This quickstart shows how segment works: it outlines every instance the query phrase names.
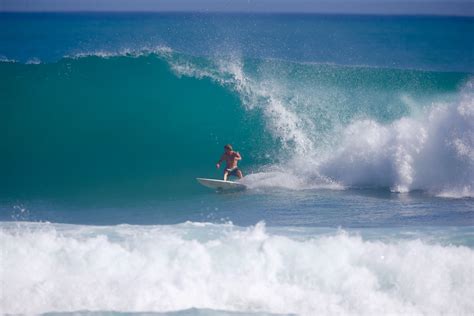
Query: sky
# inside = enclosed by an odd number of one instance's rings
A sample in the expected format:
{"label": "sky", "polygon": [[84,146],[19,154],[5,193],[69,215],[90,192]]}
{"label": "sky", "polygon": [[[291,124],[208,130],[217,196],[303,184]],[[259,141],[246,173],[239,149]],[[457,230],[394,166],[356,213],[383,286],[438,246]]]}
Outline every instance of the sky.
{"label": "sky", "polygon": [[161,12],[172,11],[228,12],[298,12],[331,13],[376,14],[417,14],[474,16],[474,0],[0,0],[0,11],[31,11],[35,12],[54,11],[157,11]]}

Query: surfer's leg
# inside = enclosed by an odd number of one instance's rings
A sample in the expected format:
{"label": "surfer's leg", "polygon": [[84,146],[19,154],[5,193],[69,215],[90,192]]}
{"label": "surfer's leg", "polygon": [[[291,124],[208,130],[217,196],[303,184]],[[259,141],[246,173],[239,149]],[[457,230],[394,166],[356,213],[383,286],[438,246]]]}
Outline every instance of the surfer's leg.
{"label": "surfer's leg", "polygon": [[226,181],[227,181],[228,173],[227,169],[226,171],[225,169],[224,174],[223,180]]}
{"label": "surfer's leg", "polygon": [[243,177],[243,174],[240,169],[237,169],[236,172],[237,177],[240,179]]}

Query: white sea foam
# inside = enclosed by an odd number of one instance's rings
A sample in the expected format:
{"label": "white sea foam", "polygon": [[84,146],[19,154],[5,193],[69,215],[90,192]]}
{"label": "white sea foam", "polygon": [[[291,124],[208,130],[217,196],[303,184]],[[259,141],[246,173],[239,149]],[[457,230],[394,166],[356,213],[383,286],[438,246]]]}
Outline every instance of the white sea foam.
{"label": "white sea foam", "polygon": [[29,59],[26,61],[26,64],[35,64],[33,65],[41,64],[41,60],[38,58],[34,57]]}
{"label": "white sea foam", "polygon": [[377,185],[390,187],[394,192],[406,192],[417,189],[425,190],[439,195],[457,197],[474,197],[474,95],[473,84],[471,80],[460,94],[458,101],[450,104],[436,104],[420,115],[413,117],[406,117],[389,124],[384,125],[371,120],[356,121],[343,130],[342,140],[331,156],[320,162],[319,171],[328,176],[349,185]]}
{"label": "white sea foam", "polygon": [[89,57],[94,56],[103,58],[120,57],[126,56],[131,57],[136,57],[147,56],[153,54],[160,56],[165,57],[173,52],[173,51],[170,47],[162,45],[157,46],[144,46],[137,49],[126,48],[114,50],[99,50],[87,51],[65,56],[67,58],[71,58],[75,59]]}
{"label": "white sea foam", "polygon": [[6,56],[2,55],[0,55],[0,62],[9,63],[16,63],[17,61],[13,59],[7,58]]}
{"label": "white sea foam", "polygon": [[321,189],[342,190],[347,188],[340,183],[319,174],[312,172],[312,176],[310,177],[302,171],[304,173],[300,175],[291,169],[285,168],[279,165],[274,165],[265,168],[265,171],[261,172],[255,172],[244,177],[241,182],[251,189],[268,188],[281,188],[293,190],[296,189]]}
{"label": "white sea foam", "polygon": [[50,224],[3,224],[0,232],[2,292],[0,302],[2,313],[40,313],[52,311],[109,310],[126,312],[137,311],[161,312],[197,308],[249,312],[293,313],[301,315],[384,315],[388,314],[421,315],[466,315],[474,313],[474,250],[462,246],[445,246],[416,239],[402,240],[369,241],[342,231],[301,238],[288,237],[268,233],[263,223],[246,229],[227,224],[221,225],[189,223],[171,226],[130,226],[96,227]]}

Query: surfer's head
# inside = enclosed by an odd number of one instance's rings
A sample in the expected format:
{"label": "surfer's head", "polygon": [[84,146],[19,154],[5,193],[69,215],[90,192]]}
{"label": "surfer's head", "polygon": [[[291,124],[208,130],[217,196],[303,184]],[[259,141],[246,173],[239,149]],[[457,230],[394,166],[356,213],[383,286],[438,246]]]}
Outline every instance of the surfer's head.
{"label": "surfer's head", "polygon": [[233,150],[232,145],[228,144],[224,146],[225,151],[227,152],[228,151],[232,151]]}

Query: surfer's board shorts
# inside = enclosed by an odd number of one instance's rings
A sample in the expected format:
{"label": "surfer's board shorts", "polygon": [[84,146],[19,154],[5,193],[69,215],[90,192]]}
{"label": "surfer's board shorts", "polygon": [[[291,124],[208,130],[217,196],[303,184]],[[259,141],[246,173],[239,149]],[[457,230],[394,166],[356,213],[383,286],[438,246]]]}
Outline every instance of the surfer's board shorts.
{"label": "surfer's board shorts", "polygon": [[224,170],[229,173],[227,174],[230,175],[237,176],[237,172],[241,170],[237,167],[233,167],[235,168],[229,168]]}

